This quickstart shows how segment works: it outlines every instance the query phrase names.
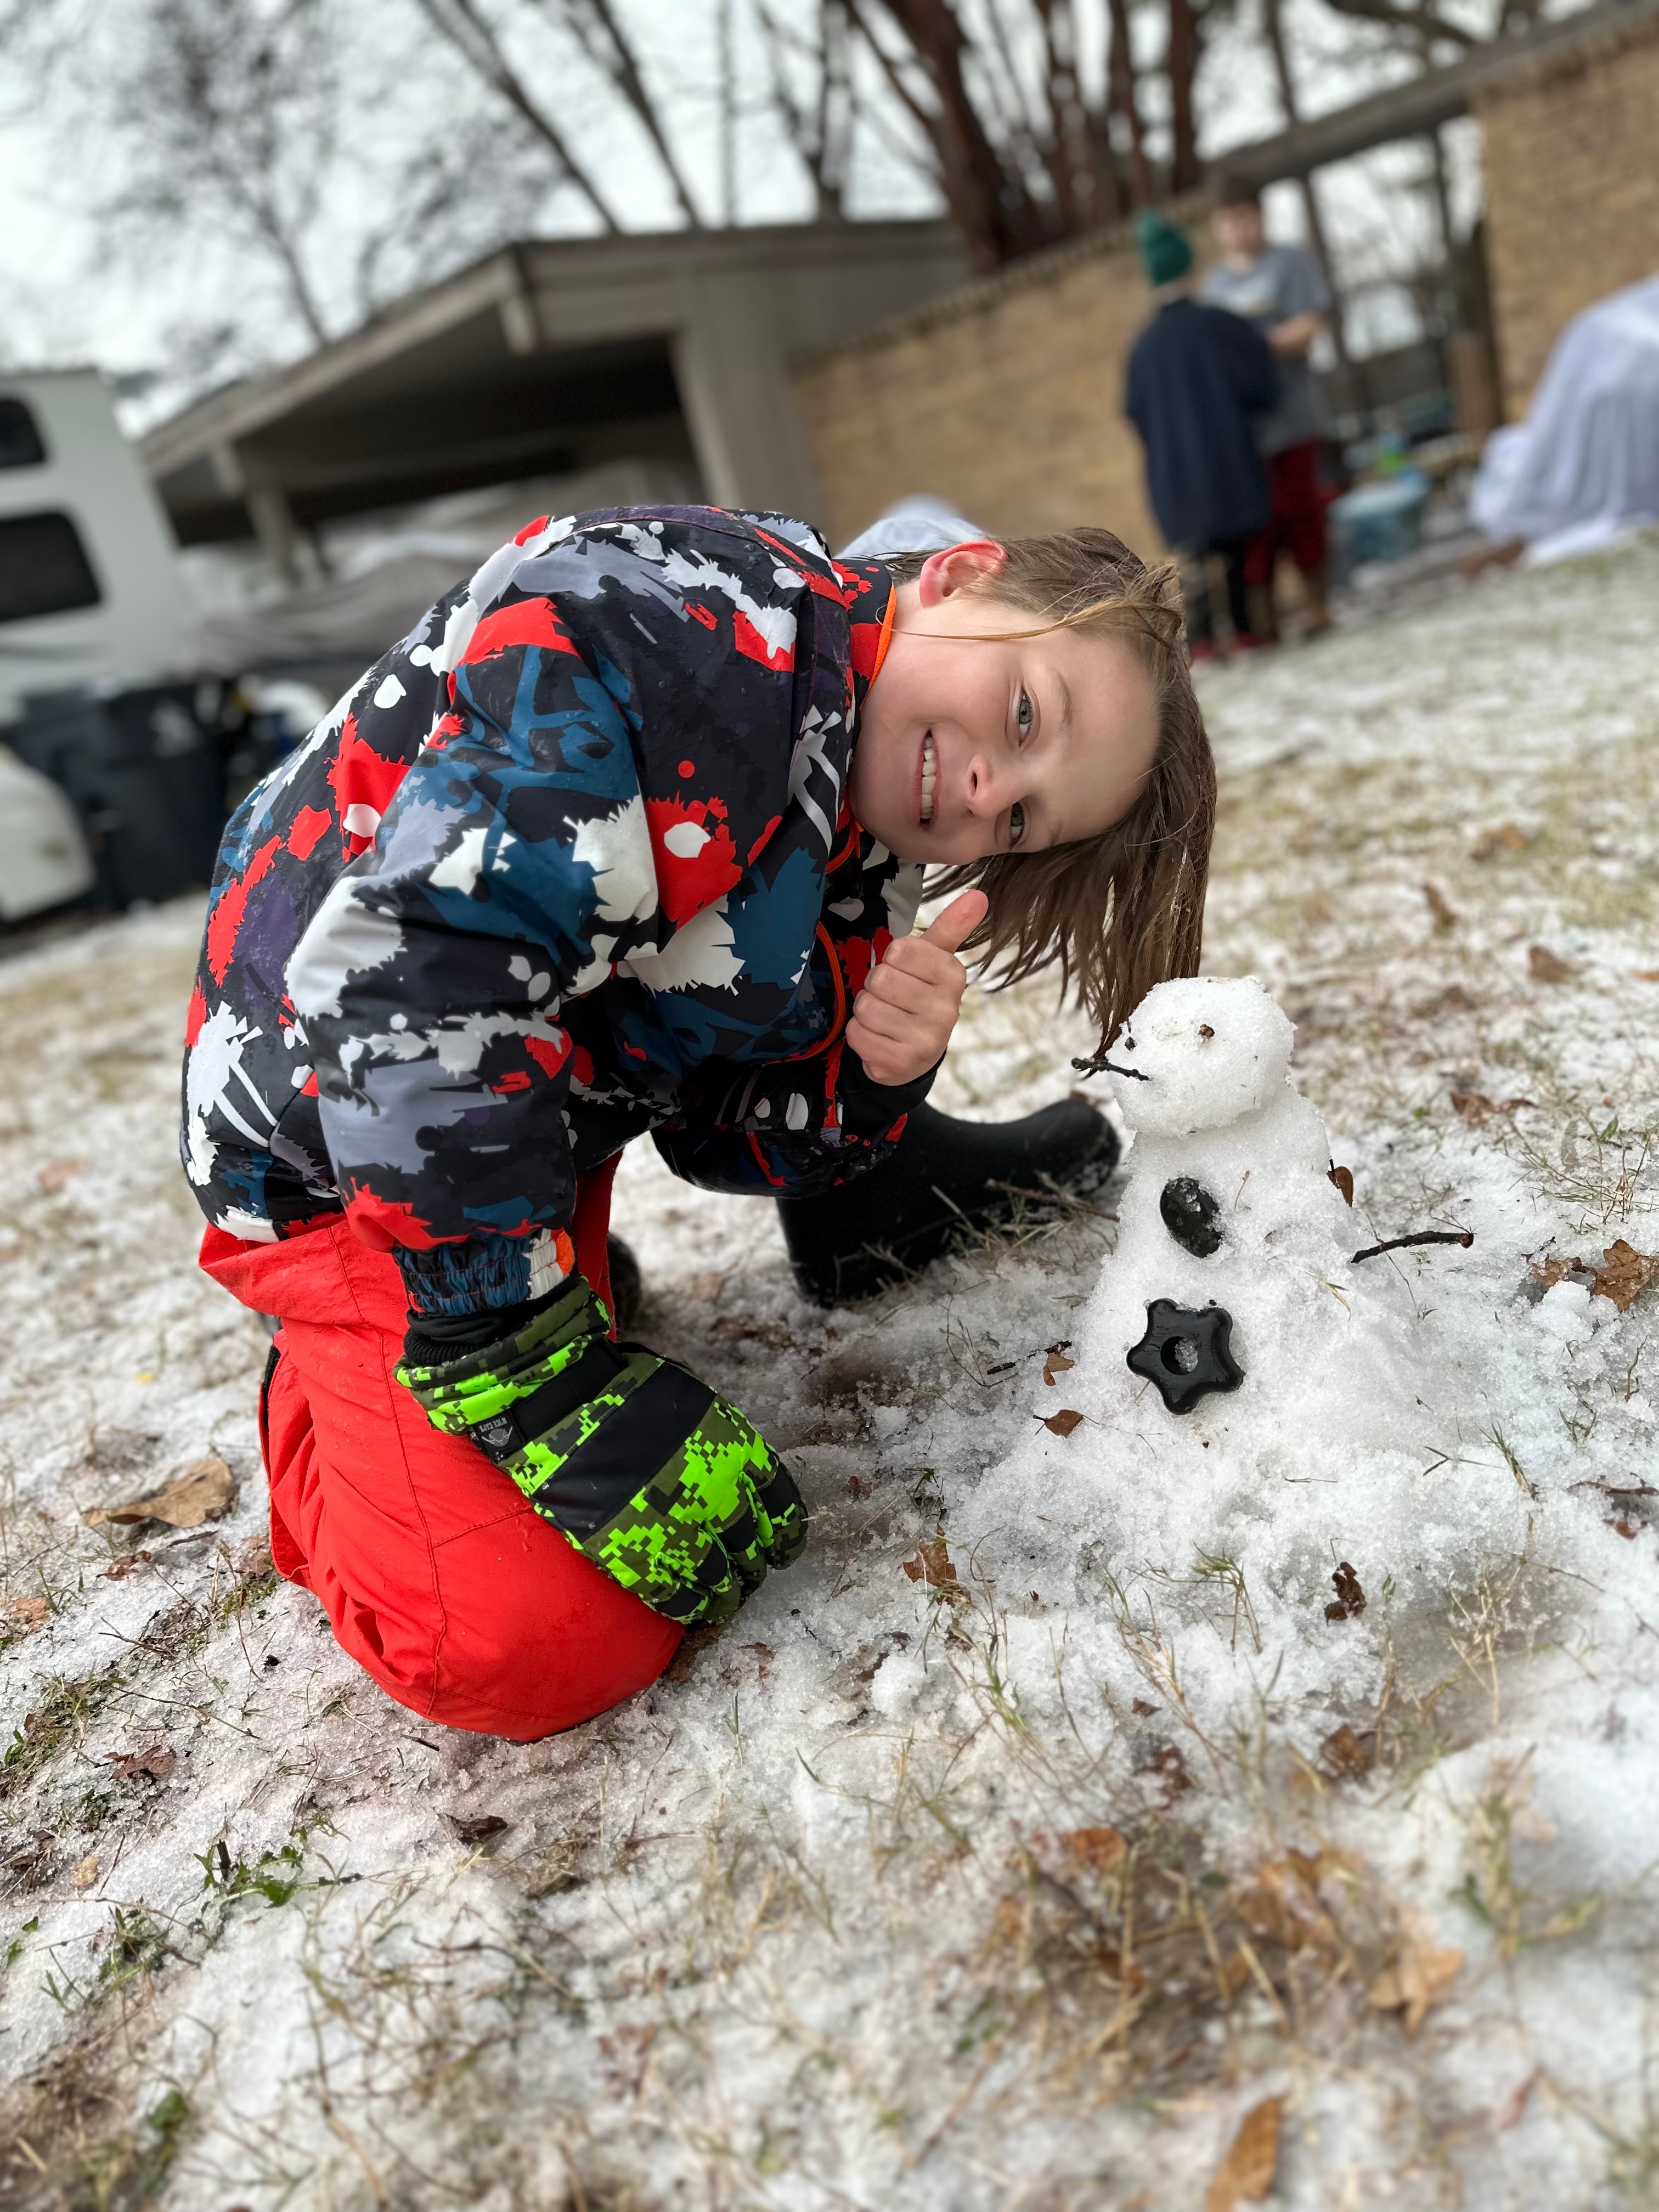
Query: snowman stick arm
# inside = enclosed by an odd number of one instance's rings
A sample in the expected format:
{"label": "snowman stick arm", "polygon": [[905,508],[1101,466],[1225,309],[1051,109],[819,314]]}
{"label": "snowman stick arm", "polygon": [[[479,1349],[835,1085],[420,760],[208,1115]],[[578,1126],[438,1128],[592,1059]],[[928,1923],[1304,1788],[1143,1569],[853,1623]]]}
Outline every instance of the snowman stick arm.
{"label": "snowman stick arm", "polygon": [[1455,1244],[1468,1249],[1474,1241],[1473,1231],[1427,1231],[1389,1239],[1358,1251],[1352,1255],[1351,1264],[1356,1264],[1393,1250],[1409,1247],[1437,1244]]}

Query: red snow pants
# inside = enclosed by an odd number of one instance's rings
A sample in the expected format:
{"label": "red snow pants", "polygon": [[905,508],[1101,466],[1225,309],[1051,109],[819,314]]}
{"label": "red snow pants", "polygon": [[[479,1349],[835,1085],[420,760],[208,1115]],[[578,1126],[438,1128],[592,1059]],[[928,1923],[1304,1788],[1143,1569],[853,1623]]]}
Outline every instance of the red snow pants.
{"label": "red snow pants", "polygon": [[[512,1481],[473,1443],[439,1433],[396,1376],[407,1316],[402,1280],[393,1259],[362,1243],[341,1219],[279,1243],[248,1243],[210,1227],[200,1250],[203,1268],[243,1304],[282,1322],[260,1433],[270,1489],[271,1552],[277,1571],[320,1600],[338,1643],[396,1701],[434,1723],[523,1741],[576,1725],[648,1686],[670,1661],[683,1632],[616,1583],[532,1510]],[[605,1255],[613,1161],[580,1182],[573,1231],[579,1263],[603,1297],[609,1291]]]}

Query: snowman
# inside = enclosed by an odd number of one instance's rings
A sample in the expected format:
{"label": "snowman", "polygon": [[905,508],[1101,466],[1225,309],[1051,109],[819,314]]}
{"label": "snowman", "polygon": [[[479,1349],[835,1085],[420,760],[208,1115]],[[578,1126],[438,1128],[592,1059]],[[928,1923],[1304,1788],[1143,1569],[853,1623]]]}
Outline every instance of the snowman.
{"label": "snowman", "polygon": [[1152,989],[1113,1041],[1103,1063],[1132,1141],[1117,1247],[1085,1313],[1066,1381],[1076,1407],[1097,1426],[1152,1443],[1160,1455],[1196,1467],[1224,1439],[1229,1464],[1288,1472],[1321,1454],[1347,1453],[1367,1441],[1396,1449],[1426,1411],[1417,1393],[1425,1349],[1399,1278],[1354,1264],[1362,1237],[1334,1169],[1322,1119],[1290,1077],[1292,1024],[1255,978],[1172,980]]}
{"label": "snowman", "polygon": [[[1140,1640],[1180,1634],[1183,1692],[1228,1711],[1238,1668],[1323,1711],[1334,1687],[1375,1694],[1376,1638],[1338,1632],[1383,1590],[1434,1603],[1479,1528],[1495,1548],[1523,1545],[1526,1500],[1494,1452],[1457,1450],[1493,1423],[1489,1331],[1449,1324],[1443,1307],[1486,1310],[1474,1285],[1440,1273],[1431,1301],[1413,1296],[1412,1273],[1375,1257],[1334,1170],[1321,1116],[1291,1080],[1291,1023],[1255,980],[1182,979],[1156,987],[1115,1036],[1102,1061],[1130,1136],[1118,1241],[1073,1328],[1068,1363],[1049,1358],[1027,1402],[1030,1427],[957,1504],[951,1533],[1009,1596],[1009,1664],[1020,1698],[1045,1711],[1059,1665],[1054,1608],[1066,1606],[1065,1651],[1132,1698],[1149,1695],[1120,1623],[1133,1611]],[[1020,1590],[1041,1591],[1042,1610],[1023,1617]],[[1240,1595],[1215,1608],[1218,1574]]]}

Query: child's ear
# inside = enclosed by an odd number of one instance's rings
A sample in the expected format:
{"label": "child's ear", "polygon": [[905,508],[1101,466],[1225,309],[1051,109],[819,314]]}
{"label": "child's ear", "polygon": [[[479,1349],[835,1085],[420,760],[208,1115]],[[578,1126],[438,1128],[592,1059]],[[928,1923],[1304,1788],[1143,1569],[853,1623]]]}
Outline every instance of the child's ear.
{"label": "child's ear", "polygon": [[940,605],[945,599],[996,574],[1006,562],[1006,546],[992,539],[965,541],[931,556],[918,573],[916,580],[920,605],[925,608]]}

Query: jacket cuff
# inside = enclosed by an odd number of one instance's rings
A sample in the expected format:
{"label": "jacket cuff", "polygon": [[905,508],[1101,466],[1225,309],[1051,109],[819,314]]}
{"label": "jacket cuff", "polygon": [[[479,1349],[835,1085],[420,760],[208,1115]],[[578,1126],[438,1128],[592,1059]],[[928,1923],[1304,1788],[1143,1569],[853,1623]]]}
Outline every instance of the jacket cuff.
{"label": "jacket cuff", "polygon": [[907,1085],[887,1086],[878,1085],[870,1077],[854,1048],[844,1047],[836,1089],[843,1128],[854,1135],[868,1138],[879,1136],[896,1121],[923,1103],[931,1090],[943,1060]]}
{"label": "jacket cuff", "polygon": [[410,1317],[457,1318],[516,1307],[546,1297],[573,1273],[575,1264],[574,1248],[567,1231],[542,1229],[523,1237],[489,1237],[443,1243],[424,1250],[394,1246],[392,1253],[402,1275]]}

